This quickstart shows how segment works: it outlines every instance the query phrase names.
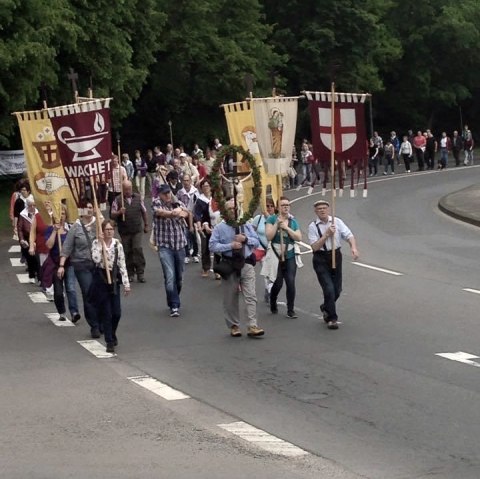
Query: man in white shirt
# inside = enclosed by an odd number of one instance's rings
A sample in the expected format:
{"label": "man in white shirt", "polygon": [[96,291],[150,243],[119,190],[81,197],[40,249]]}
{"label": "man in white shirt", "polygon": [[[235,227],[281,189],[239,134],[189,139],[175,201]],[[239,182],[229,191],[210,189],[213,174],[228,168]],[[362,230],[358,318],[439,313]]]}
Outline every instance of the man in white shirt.
{"label": "man in white shirt", "polygon": [[[355,238],[345,223],[340,218],[329,216],[329,202],[323,199],[313,203],[317,217],[308,227],[308,238],[313,251],[313,267],[323,291],[324,301],[320,308],[328,329],[338,329],[338,316],[336,310],[336,302],[340,295],[342,288],[342,255],[340,247],[342,239],[349,243],[353,260],[357,259],[359,255]],[[335,254],[335,268],[332,267],[332,254]]]}

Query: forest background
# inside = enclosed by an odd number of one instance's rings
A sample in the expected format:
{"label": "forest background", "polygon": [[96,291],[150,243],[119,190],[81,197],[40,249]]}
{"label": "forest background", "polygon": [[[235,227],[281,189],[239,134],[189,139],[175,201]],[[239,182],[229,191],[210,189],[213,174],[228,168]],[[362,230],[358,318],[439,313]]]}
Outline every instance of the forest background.
{"label": "forest background", "polygon": [[[338,91],[372,93],[374,129],[384,134],[393,129],[400,135],[408,129],[431,129],[438,135],[444,130],[450,133],[468,123],[474,135],[480,134],[480,11],[477,0],[283,0],[65,0],[0,0],[0,148],[22,148],[12,111],[41,109],[44,97],[50,107],[73,102],[72,86],[67,76],[71,68],[77,73],[80,96],[85,96],[90,85],[96,97],[113,97],[111,114],[114,131],[120,135],[123,151],[150,148],[170,142],[170,121],[175,145],[183,144],[189,152],[195,141],[205,148],[216,137],[229,142],[221,104],[242,101],[251,90],[256,97],[270,96],[274,85],[278,95],[299,95],[302,90],[328,90],[333,77]],[[299,102],[298,139],[311,137],[306,99]]]}

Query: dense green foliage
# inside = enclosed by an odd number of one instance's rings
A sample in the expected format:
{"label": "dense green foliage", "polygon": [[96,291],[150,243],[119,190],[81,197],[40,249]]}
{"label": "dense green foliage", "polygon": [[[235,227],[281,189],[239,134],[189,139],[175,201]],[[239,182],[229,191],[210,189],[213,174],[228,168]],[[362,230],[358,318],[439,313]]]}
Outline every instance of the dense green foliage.
{"label": "dense green foliage", "polygon": [[[437,130],[459,128],[462,120],[475,130],[480,107],[480,11],[477,0],[288,0],[282,2],[268,0],[58,0],[1,0],[0,5],[0,61],[3,67],[0,82],[0,144],[15,146],[13,111],[41,107],[41,85],[45,83],[50,106],[72,101],[72,90],[67,74],[71,67],[79,74],[80,95],[85,95],[91,81],[96,96],[113,96],[112,115],[114,127],[121,128],[123,146],[144,148],[170,141],[169,120],[172,124],[174,142],[191,146],[195,140],[204,145],[218,135],[226,141],[226,125],[219,104],[243,100],[250,90],[246,77],[252,76],[254,96],[269,95],[274,83],[280,93],[297,95],[302,90],[328,90],[332,77],[340,90],[372,92],[375,124],[379,130],[433,127]],[[299,136],[308,135],[308,117],[305,113],[305,103],[301,103]]]}

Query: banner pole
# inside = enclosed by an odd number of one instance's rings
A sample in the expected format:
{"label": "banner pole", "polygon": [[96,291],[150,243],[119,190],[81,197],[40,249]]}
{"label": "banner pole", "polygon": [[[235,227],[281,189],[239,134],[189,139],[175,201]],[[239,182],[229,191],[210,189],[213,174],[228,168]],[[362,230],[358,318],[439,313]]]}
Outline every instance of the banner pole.
{"label": "banner pole", "polygon": [[[336,150],[335,143],[335,84],[333,81],[331,84],[331,203],[332,225],[336,224],[335,223],[335,148]],[[335,234],[332,237],[332,269],[336,269],[335,244]]]}

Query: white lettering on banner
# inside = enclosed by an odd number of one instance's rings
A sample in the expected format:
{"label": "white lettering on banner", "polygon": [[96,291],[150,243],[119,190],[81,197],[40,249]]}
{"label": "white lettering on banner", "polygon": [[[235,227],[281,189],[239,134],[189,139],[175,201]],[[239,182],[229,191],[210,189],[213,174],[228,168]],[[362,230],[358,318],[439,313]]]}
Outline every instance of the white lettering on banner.
{"label": "white lettering on banner", "polygon": [[84,165],[66,166],[65,170],[69,177],[77,178],[94,176],[106,173],[109,169],[111,159],[89,165]]}

